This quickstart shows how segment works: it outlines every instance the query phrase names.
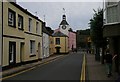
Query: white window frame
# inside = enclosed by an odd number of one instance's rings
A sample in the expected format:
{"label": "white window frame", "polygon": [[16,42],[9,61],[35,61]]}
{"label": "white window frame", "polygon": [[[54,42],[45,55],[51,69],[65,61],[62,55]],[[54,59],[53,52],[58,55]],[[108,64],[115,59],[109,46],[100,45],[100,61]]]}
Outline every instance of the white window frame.
{"label": "white window frame", "polygon": [[30,40],[30,55],[35,55],[35,41],[34,40]]}
{"label": "white window frame", "polygon": [[10,9],[8,9],[8,25],[11,26],[15,26],[15,19],[16,17],[15,14],[16,16],[15,12]]}
{"label": "white window frame", "polygon": [[19,15],[18,16],[18,28],[23,30],[23,16]]}

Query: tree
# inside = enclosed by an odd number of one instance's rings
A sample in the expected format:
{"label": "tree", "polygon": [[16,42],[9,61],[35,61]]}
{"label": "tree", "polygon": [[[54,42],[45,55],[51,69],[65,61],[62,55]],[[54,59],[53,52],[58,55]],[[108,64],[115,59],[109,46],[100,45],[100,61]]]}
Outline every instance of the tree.
{"label": "tree", "polygon": [[91,33],[90,31],[91,39],[92,40],[94,47],[95,45],[95,58],[96,60],[100,60],[100,52],[99,54],[100,50],[99,52],[100,48],[103,48],[105,40],[103,37],[103,28],[102,30],[103,24],[103,9],[100,9],[99,7],[98,11],[95,11],[94,9],[94,14],[92,19],[90,19],[90,24],[89,22],[90,26],[90,29]]}

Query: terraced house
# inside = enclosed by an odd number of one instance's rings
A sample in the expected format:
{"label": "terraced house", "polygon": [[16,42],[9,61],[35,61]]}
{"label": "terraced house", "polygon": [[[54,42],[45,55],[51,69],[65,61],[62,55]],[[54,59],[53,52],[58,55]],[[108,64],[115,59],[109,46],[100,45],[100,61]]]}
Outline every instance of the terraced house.
{"label": "terraced house", "polygon": [[3,5],[3,28],[3,45],[2,50],[3,48],[2,61],[2,67],[12,66],[17,65],[23,63],[31,62],[33,61],[37,61],[37,60],[42,58],[42,26],[43,22],[37,17],[32,14],[28,11],[17,4],[13,2],[4,2]]}

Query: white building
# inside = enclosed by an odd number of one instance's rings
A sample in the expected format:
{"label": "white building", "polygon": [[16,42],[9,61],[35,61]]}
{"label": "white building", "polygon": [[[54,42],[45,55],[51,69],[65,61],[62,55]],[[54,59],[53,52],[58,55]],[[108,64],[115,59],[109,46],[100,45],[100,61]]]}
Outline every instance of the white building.
{"label": "white building", "polygon": [[69,31],[70,27],[66,20],[66,15],[63,15],[62,18],[62,20],[59,26],[60,32],[64,33],[65,35],[69,36]]}
{"label": "white building", "polygon": [[43,38],[42,36],[43,40],[43,51],[42,58],[45,58],[50,56],[49,51],[49,43],[50,45],[49,38],[49,34],[47,30],[46,31],[45,22],[42,29],[43,33]]}

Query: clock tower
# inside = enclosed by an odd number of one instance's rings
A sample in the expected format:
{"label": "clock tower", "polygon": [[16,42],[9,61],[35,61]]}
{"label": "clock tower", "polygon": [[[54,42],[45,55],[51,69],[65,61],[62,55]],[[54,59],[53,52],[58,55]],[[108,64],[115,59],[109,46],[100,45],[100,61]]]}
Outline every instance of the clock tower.
{"label": "clock tower", "polygon": [[66,16],[65,13],[62,17],[62,20],[59,26],[61,32],[68,36],[69,32],[69,29],[70,27],[66,20]]}

